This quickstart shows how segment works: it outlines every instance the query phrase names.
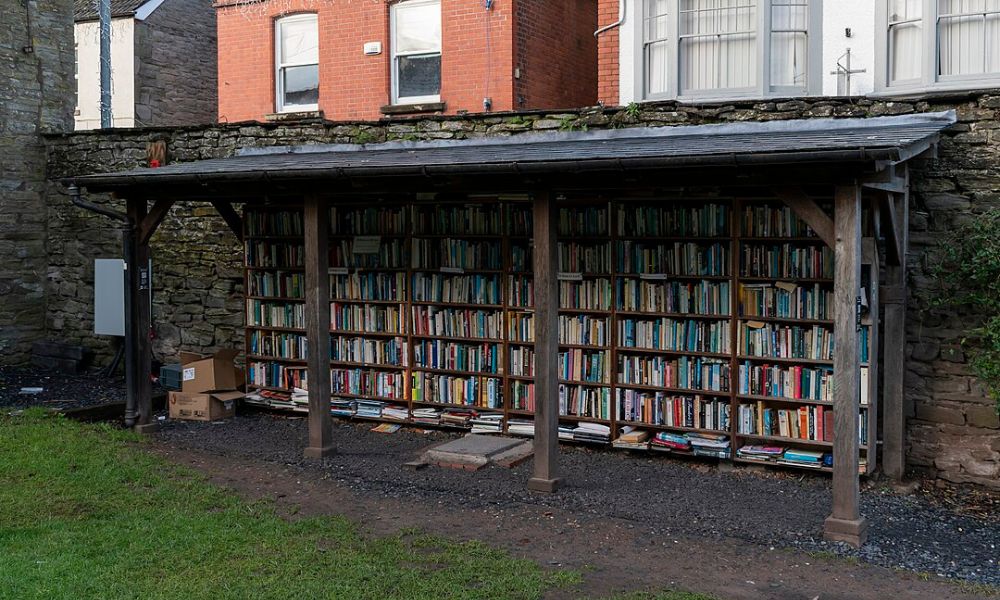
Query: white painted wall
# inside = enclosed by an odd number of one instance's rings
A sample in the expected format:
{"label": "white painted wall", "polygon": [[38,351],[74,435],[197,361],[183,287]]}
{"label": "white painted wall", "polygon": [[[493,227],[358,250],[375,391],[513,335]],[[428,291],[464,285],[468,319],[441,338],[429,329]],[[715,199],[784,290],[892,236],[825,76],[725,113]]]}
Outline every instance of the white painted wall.
{"label": "white painted wall", "polygon": [[[77,107],[75,115],[75,128],[79,130],[100,128],[100,35],[98,22],[75,23],[74,33],[77,51]],[[117,18],[112,21],[111,65],[112,69],[112,104],[113,126],[118,127],[135,127],[135,97],[134,22],[132,18]]]}
{"label": "white painted wall", "polygon": [[[823,13],[822,44],[822,94],[831,96],[838,95],[837,76],[831,73],[836,70],[837,60],[850,48],[852,56],[852,70],[865,69],[866,73],[854,74],[851,80],[851,94],[855,96],[865,95],[874,92],[875,50],[875,4],[873,0],[826,0],[822,3]],[[620,71],[619,76],[620,104],[625,105],[641,99],[641,81],[638,69],[641,49],[638,44],[641,37],[642,0],[624,0],[626,4],[626,18],[620,29],[619,35]],[[846,28],[851,28],[851,38],[846,37]]]}

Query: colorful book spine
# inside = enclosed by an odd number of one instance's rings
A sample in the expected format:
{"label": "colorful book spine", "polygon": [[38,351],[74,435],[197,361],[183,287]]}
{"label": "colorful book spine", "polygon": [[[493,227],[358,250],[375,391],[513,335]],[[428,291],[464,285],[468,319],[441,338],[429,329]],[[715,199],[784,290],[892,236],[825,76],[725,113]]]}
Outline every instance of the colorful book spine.
{"label": "colorful book spine", "polygon": [[730,315],[730,283],[706,281],[693,282],[661,281],[630,278],[620,278],[616,280],[618,311],[712,315]]}
{"label": "colorful book spine", "polygon": [[755,321],[742,322],[739,331],[739,349],[741,354],[747,356],[815,360],[833,360],[834,337],[832,328],[815,325],[808,327],[767,323]]}
{"label": "colorful book spine", "polygon": [[405,401],[405,388],[406,378],[404,373],[357,368],[332,368],[331,373],[331,391],[333,395],[342,394],[357,396],[372,396],[384,399],[401,400]]}
{"label": "colorful book spine", "polygon": [[666,392],[640,391],[620,388],[617,392],[617,415],[619,420],[661,426],[729,431],[729,402],[724,400],[704,397],[700,395],[679,395]]}
{"label": "colorful book spine", "polygon": [[534,341],[534,315],[530,313],[510,313],[508,317],[508,341],[530,343]]}
{"label": "colorful book spine", "polygon": [[724,360],[682,356],[674,359],[660,356],[641,356],[623,355],[619,360],[618,384],[623,386],[634,385],[680,389],[726,392],[730,390],[730,364]]}
{"label": "colorful book spine", "polygon": [[294,367],[274,362],[248,361],[248,381],[251,385],[283,389],[306,388],[307,373],[305,367]]}
{"label": "colorful book spine", "polygon": [[244,217],[246,229],[250,236],[303,236],[303,221],[301,212],[285,211],[247,210]]}
{"label": "colorful book spine", "polygon": [[331,360],[338,362],[358,363],[368,365],[397,366],[407,366],[407,345],[403,338],[375,339],[355,337],[351,338],[339,336],[331,336]]}
{"label": "colorful book spine", "polygon": [[819,367],[755,364],[748,361],[739,365],[739,394],[820,401],[833,401],[833,367]]}
{"label": "colorful book spine", "polygon": [[252,330],[249,337],[249,354],[253,355],[294,360],[307,360],[307,340],[304,335],[289,333],[270,332],[259,330]]}
{"label": "colorful book spine", "polygon": [[606,420],[610,419],[611,401],[610,388],[604,387],[593,387],[581,385],[559,384],[559,401],[560,415],[567,416],[586,417]]}
{"label": "colorful book spine", "polygon": [[335,331],[362,332],[397,333],[401,334],[405,333],[403,313],[399,305],[347,304],[333,302],[330,306],[331,329]]}
{"label": "colorful book spine", "polygon": [[598,351],[575,349],[570,349],[559,353],[559,377],[565,381],[605,384],[610,384],[610,367],[609,354],[606,350]]}
{"label": "colorful book spine", "polygon": [[502,336],[503,328],[503,314],[498,311],[445,308],[433,306],[413,306],[413,334],[420,336],[435,336],[498,339]]}
{"label": "colorful book spine", "polygon": [[628,240],[618,241],[619,247],[616,265],[618,273],[685,276],[727,276],[730,271],[730,253],[727,244],[718,243],[704,244],[692,242],[676,242],[668,244],[652,242],[639,242]]}
{"label": "colorful book spine", "polygon": [[445,269],[466,270],[500,270],[503,265],[501,246],[499,241],[488,240],[472,241],[464,239],[444,238],[446,239],[413,239],[411,247],[411,264],[414,269],[429,270]]}
{"label": "colorful book spine", "polygon": [[492,377],[447,375],[422,372],[415,372],[413,376],[412,394],[414,402],[447,404],[495,409],[503,409],[503,387],[501,379]]}
{"label": "colorful book spine", "polygon": [[610,232],[609,223],[609,212],[607,206],[592,206],[590,207],[561,207],[559,211],[558,234],[565,236],[595,236],[606,235]]}
{"label": "colorful book spine", "polygon": [[404,235],[406,231],[406,222],[404,209],[400,207],[355,207],[349,208],[333,206],[330,210],[330,231],[336,235]]}
{"label": "colorful book spine", "polygon": [[474,344],[453,343],[441,340],[424,340],[414,344],[414,362],[417,367],[497,374],[503,372],[500,362],[500,346],[494,343]]}
{"label": "colorful book spine", "polygon": [[490,304],[497,305],[501,303],[500,275],[450,275],[420,272],[414,274],[412,287],[414,300],[420,302],[429,302],[475,304]]}
{"label": "colorful book spine", "polygon": [[618,235],[624,237],[632,236],[639,237],[675,237],[688,236],[709,237],[729,235],[729,205],[711,203],[697,206],[686,206],[678,205],[656,206],[620,204],[618,208]]}
{"label": "colorful book spine", "polygon": [[786,243],[784,244],[744,244],[741,249],[741,275],[748,277],[756,277],[777,279],[788,278],[813,279],[832,279],[834,275],[834,258],[832,250],[825,246],[802,246]]}
{"label": "colorful book spine", "polygon": [[266,268],[280,268],[303,267],[305,253],[303,244],[293,243],[284,243],[262,240],[249,239],[245,242],[246,264],[251,267]]}
{"label": "colorful book spine", "polygon": [[497,205],[481,204],[449,205],[445,204],[428,207],[417,207],[414,220],[414,229],[417,234],[452,235],[500,235],[502,231],[502,213]]}
{"label": "colorful book spine", "polygon": [[663,317],[656,319],[618,318],[618,342],[621,347],[671,351],[719,353],[730,353],[731,328],[729,321],[715,321],[699,319],[676,319]]}
{"label": "colorful book spine", "polygon": [[404,257],[405,241],[398,238],[384,238],[379,240],[377,251],[369,252],[359,244],[357,238],[348,238],[331,245],[329,252],[329,264],[331,268],[346,268],[397,269],[405,267]]}
{"label": "colorful book spine", "polygon": [[595,317],[588,315],[561,315],[558,317],[559,337],[560,343],[578,345],[603,346],[610,342],[609,327],[609,320],[605,317]]}
{"label": "colorful book spine", "polygon": [[534,384],[530,382],[522,381],[512,381],[511,388],[512,401],[511,408],[515,410],[534,411],[535,407]]}
{"label": "colorful book spine", "polygon": [[525,346],[513,346],[509,348],[510,362],[510,375],[520,377],[532,377],[534,374],[534,352],[533,348]]}
{"label": "colorful book spine", "polygon": [[407,289],[405,273],[354,272],[349,274],[330,274],[330,287],[332,299],[359,301],[393,301],[404,302]]}
{"label": "colorful book spine", "polygon": [[271,302],[256,300],[248,300],[246,322],[248,326],[263,327],[273,327],[305,329],[305,305],[300,302]]}
{"label": "colorful book spine", "polygon": [[305,286],[303,273],[292,273],[279,271],[273,272],[252,271],[248,273],[247,282],[248,287],[247,292],[248,296],[293,298],[303,298]]}
{"label": "colorful book spine", "polygon": [[742,210],[743,235],[747,237],[816,237],[815,232],[803,221],[796,214],[789,206],[747,205]]}
{"label": "colorful book spine", "polygon": [[559,242],[559,257],[558,268],[561,273],[611,274],[611,248],[609,243],[594,243],[586,244],[574,242]]}

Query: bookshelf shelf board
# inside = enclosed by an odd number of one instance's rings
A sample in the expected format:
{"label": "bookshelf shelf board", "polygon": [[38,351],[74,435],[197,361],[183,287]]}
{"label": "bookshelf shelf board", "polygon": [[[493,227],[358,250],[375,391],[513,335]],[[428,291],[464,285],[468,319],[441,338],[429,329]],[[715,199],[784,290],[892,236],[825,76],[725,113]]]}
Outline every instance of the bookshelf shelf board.
{"label": "bookshelf shelf board", "polygon": [[[603,424],[610,424],[611,420],[602,418],[574,415],[559,414],[559,420],[570,422],[589,422]],[[507,413],[514,415],[526,417],[533,417],[535,412],[527,410],[510,409]]]}
{"label": "bookshelf shelf board", "polygon": [[304,303],[306,299],[298,297],[290,297],[268,296],[247,296],[247,299],[251,300],[255,300],[277,302],[285,302]]}
{"label": "bookshelf shelf board", "polygon": [[331,329],[330,331],[331,335],[341,336],[362,337],[396,338],[403,338],[408,337],[406,333],[377,332],[367,331],[339,330]]}
{"label": "bookshelf shelf board", "polygon": [[769,362],[818,365],[827,366],[833,366],[833,360],[811,359],[803,358],[772,357],[768,356],[737,355],[737,361]]}
{"label": "bookshelf shelf board", "polygon": [[813,283],[828,284],[832,285],[835,281],[831,278],[813,278],[791,277],[770,277],[748,276],[741,275],[737,278],[742,282],[767,283],[783,282],[798,283]]}
{"label": "bookshelf shelf board", "polygon": [[824,319],[807,319],[792,317],[762,316],[741,315],[737,318],[742,321],[759,321],[785,323],[793,323],[813,325],[833,326],[835,321]]}
{"label": "bookshelf shelf board", "polygon": [[335,298],[330,300],[331,303],[348,304],[377,305],[400,306],[406,303],[404,301],[382,300],[373,300],[347,299]]}
{"label": "bookshelf shelf board", "polygon": [[611,387],[611,383],[605,382],[581,381],[565,379],[559,379],[559,384],[593,387]]}
{"label": "bookshelf shelf board", "polygon": [[248,324],[245,329],[267,331],[285,332],[300,333],[305,334],[305,328],[295,328],[285,327],[271,326]]}
{"label": "bookshelf shelf board", "polygon": [[429,406],[453,409],[465,409],[483,412],[499,413],[503,413],[504,409],[502,407],[494,408],[486,407],[470,404],[445,403],[420,400],[414,400],[413,405]]}
{"label": "bookshelf shelf board", "polygon": [[675,242],[706,242],[710,243],[719,242],[729,242],[733,239],[730,234],[714,236],[679,236],[675,235],[663,236],[628,236],[620,235],[616,236],[616,240],[635,241],[664,242],[672,243]]}
{"label": "bookshelf shelf board", "polygon": [[244,268],[250,271],[279,271],[302,272],[305,270],[303,266],[255,266],[245,265]]}
{"label": "bookshelf shelf board", "polygon": [[410,235],[403,233],[396,233],[392,234],[380,233],[345,233],[339,232],[337,233],[332,233],[328,236],[330,240],[352,240],[358,237],[377,237],[385,239],[406,239]]}
{"label": "bookshelf shelf board", "polygon": [[803,399],[799,399],[784,397],[737,394],[738,399],[745,400],[794,404],[828,406],[833,406],[833,402],[831,401]]}
{"label": "bookshelf shelf board", "polygon": [[779,444],[789,444],[806,445],[818,447],[831,448],[834,443],[821,440],[812,440],[779,436],[773,436],[741,433],[737,433],[736,436],[743,439],[756,440]]}
{"label": "bookshelf shelf board", "polygon": [[[599,309],[577,308],[567,308],[559,307],[559,314],[592,314],[609,315],[613,312],[609,309]],[[534,309],[532,308],[528,310],[534,311]]]}
{"label": "bookshelf shelf board", "polygon": [[505,236],[499,233],[487,234],[468,234],[462,233],[442,234],[415,232],[412,235],[413,238],[436,239],[457,239],[464,240],[468,239],[483,240],[492,240],[503,239]]}
{"label": "bookshelf shelf board", "polygon": [[[436,267],[430,268],[414,267],[410,270],[415,273],[423,273],[447,275],[466,275],[489,274],[504,274],[506,271],[502,269],[469,269],[456,267],[452,271],[450,267]],[[388,269],[379,269],[382,270],[390,270]],[[401,269],[405,271],[407,269]]]}
{"label": "bookshelf shelf board", "polygon": [[250,234],[245,236],[245,241],[254,240],[264,240],[287,241],[300,241],[304,240],[304,235],[258,235]]}
{"label": "bookshelf shelf board", "polygon": [[713,275],[679,274],[638,273],[629,273],[619,272],[614,274],[615,277],[634,279],[641,279],[652,282],[665,282],[673,280],[693,280],[697,281],[701,280],[716,281],[731,281],[732,277],[728,275]]}
{"label": "bookshelf shelf board", "polygon": [[487,310],[502,310],[505,306],[501,304],[471,303],[463,303],[439,301],[433,301],[413,300],[410,304],[417,306],[433,306],[445,308],[473,308]]}
{"label": "bookshelf shelf board", "polygon": [[512,340],[508,340],[507,343],[508,345],[517,346],[523,346],[530,347],[534,346],[534,341]]}
{"label": "bookshelf shelf board", "polygon": [[331,366],[357,368],[373,370],[383,370],[400,371],[408,369],[403,365],[395,365],[379,363],[364,363],[348,361],[332,360],[330,362]]}
{"label": "bookshelf shelf board", "polygon": [[501,379],[504,377],[503,373],[477,371],[473,371],[450,369],[430,367],[416,365],[412,367],[412,371],[422,372],[444,374],[451,375],[468,376],[483,377]]}
{"label": "bookshelf shelf board", "polygon": [[360,395],[343,392],[331,392],[331,398],[341,398],[367,400],[372,400],[395,404],[402,405],[406,405],[407,401],[406,398],[398,398],[373,395]]}
{"label": "bookshelf shelf board", "polygon": [[497,337],[465,337],[445,335],[419,334],[414,334],[410,337],[417,340],[433,340],[454,342],[455,341],[461,342],[488,343],[501,344],[502,340]]}
{"label": "bookshelf shelf board", "polygon": [[328,271],[328,275],[348,275],[352,273],[377,272],[378,273],[404,273],[409,270],[404,267],[355,267],[340,265],[331,265]]}
{"label": "bookshelf shelf board", "polygon": [[668,431],[680,431],[696,433],[717,434],[729,435],[731,433],[727,430],[720,430],[681,426],[675,426],[659,424],[655,424],[638,421],[630,421],[618,419],[617,424],[623,426],[633,426],[633,427],[650,429]]}
{"label": "bookshelf shelf board", "polygon": [[677,394],[710,396],[728,398],[732,396],[730,391],[703,390],[662,386],[625,383],[617,382],[615,388],[622,389],[633,389],[647,391],[652,391],[665,392]]}
{"label": "bookshelf shelf board", "polygon": [[623,310],[620,309],[616,311],[616,315],[627,317],[636,317],[647,318],[651,317],[658,318],[669,318],[681,320],[688,319],[711,320],[731,320],[732,314],[711,314],[689,313],[656,312],[652,311],[645,311]]}
{"label": "bookshelf shelf board", "polygon": [[559,345],[560,348],[577,349],[591,350],[602,351],[608,351],[610,348],[606,345],[573,344],[560,342]]}
{"label": "bookshelf shelf board", "polygon": [[[560,282],[569,282],[591,279],[609,279],[613,276],[611,272],[581,272],[561,271],[559,279]],[[571,273],[572,277],[568,277]]]}
{"label": "bookshelf shelf board", "polygon": [[676,356],[678,355],[710,358],[727,359],[731,359],[731,353],[719,353],[664,349],[637,347],[619,345],[615,347],[618,352],[637,353],[646,353],[668,355]]}
{"label": "bookshelf shelf board", "polygon": [[284,388],[272,386],[267,386],[256,384],[247,384],[247,388],[250,389],[279,392],[286,393],[291,393],[291,388]]}
{"label": "bookshelf shelf board", "polygon": [[762,242],[783,243],[818,243],[822,244],[826,243],[820,238],[815,236],[785,237],[772,237],[750,236],[740,236],[740,242],[758,243]]}
{"label": "bookshelf shelf board", "polygon": [[273,362],[290,364],[303,365],[307,363],[306,359],[296,359],[277,357],[261,355],[247,354],[246,357],[248,360],[252,360]]}

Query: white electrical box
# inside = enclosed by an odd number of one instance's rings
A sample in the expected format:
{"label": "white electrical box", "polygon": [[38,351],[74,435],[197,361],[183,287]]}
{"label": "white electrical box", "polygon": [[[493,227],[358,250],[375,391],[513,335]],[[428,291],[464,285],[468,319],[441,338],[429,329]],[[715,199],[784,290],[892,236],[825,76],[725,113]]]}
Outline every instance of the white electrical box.
{"label": "white electrical box", "polygon": [[382,50],[382,45],[380,41],[374,42],[368,42],[364,44],[364,55],[377,55],[381,54]]}
{"label": "white electrical box", "polygon": [[125,336],[125,262],[121,259],[95,259],[94,300],[94,333],[98,335]]}

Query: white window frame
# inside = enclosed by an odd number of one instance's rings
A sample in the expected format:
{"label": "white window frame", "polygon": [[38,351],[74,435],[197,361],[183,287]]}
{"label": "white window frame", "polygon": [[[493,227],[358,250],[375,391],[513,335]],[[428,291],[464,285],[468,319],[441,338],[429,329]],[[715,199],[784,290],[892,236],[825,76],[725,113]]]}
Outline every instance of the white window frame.
{"label": "white window frame", "polygon": [[922,50],[920,77],[903,81],[892,82],[890,78],[889,21],[889,0],[876,0],[876,67],[875,90],[877,95],[894,95],[904,93],[908,94],[935,91],[956,91],[986,89],[1000,87],[1000,73],[985,73],[962,75],[939,75],[940,44],[938,0],[922,0],[921,32]]}
{"label": "white window frame", "polygon": [[757,71],[756,86],[725,90],[706,90],[695,93],[681,93],[680,86],[681,76],[679,39],[680,35],[679,2],[675,2],[673,10],[668,16],[668,36],[673,39],[667,46],[667,60],[672,69],[668,74],[667,90],[659,93],[647,93],[645,33],[645,23],[647,12],[646,0],[632,0],[635,10],[629,13],[637,16],[630,22],[633,44],[633,76],[634,98],[641,101],[676,100],[683,102],[704,102],[746,99],[759,99],[821,95],[823,82],[822,65],[822,28],[823,0],[808,0],[807,50],[808,54],[807,83],[803,86],[779,86],[771,84],[771,66],[770,62],[772,30],[771,24],[772,0],[753,0],[756,4]]}
{"label": "white window frame", "polygon": [[402,0],[390,5],[390,19],[391,85],[392,105],[405,105],[440,102],[440,93],[435,95],[413,96],[400,97],[398,91],[398,58],[409,56],[442,56],[443,36],[443,26],[442,30],[442,38],[439,43],[437,52],[410,52],[396,53],[396,35],[397,19],[396,12],[401,5],[413,6],[418,5],[441,5],[441,0]]}
{"label": "white window frame", "polygon": [[275,109],[277,113],[289,113],[318,111],[319,107],[318,103],[285,105],[284,100],[284,78],[281,71],[286,68],[316,65],[318,70],[319,64],[319,54],[317,50],[317,62],[297,62],[283,63],[281,45],[282,27],[288,23],[311,22],[316,26],[317,38],[317,45],[319,41],[318,14],[314,13],[301,13],[275,18],[274,59],[275,91]]}

